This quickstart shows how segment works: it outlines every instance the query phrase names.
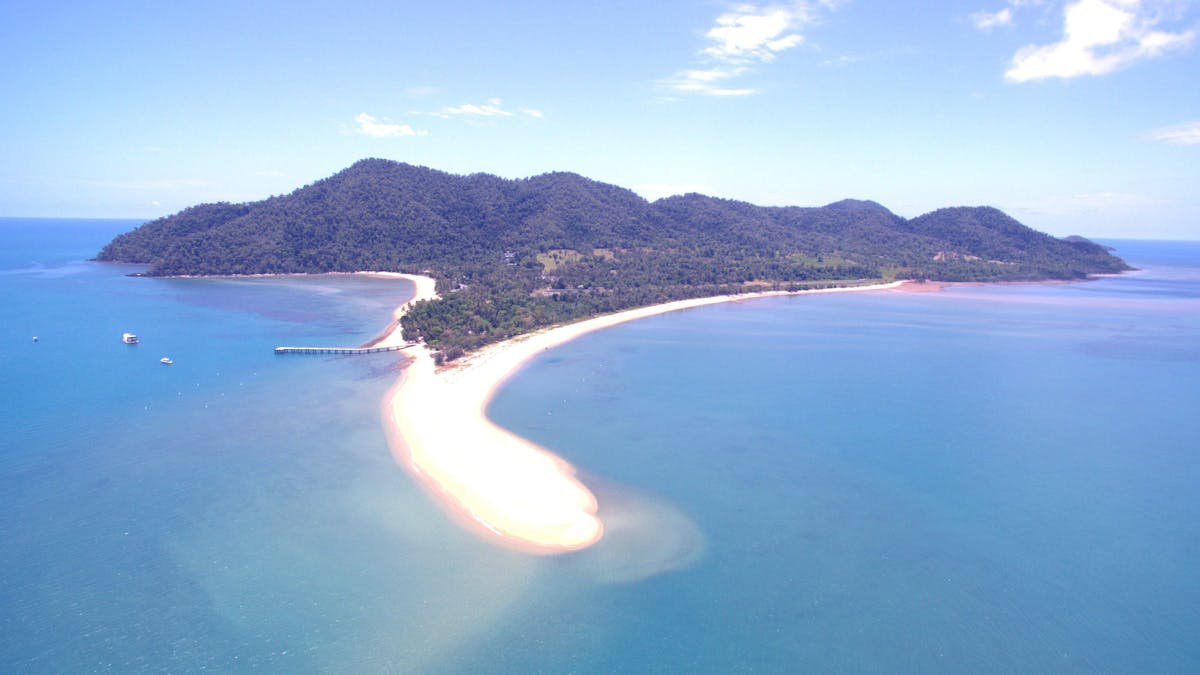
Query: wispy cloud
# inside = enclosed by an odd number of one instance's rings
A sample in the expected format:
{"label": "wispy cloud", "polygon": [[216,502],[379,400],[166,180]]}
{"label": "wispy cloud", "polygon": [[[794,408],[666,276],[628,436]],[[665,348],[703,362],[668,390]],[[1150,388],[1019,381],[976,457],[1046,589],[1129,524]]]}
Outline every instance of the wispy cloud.
{"label": "wispy cloud", "polygon": [[162,178],[140,179],[120,179],[112,180],[108,179],[87,181],[91,184],[113,189],[137,191],[168,191],[188,188],[208,186],[208,182],[202,179],[192,178]]}
{"label": "wispy cloud", "polygon": [[1194,29],[1172,32],[1160,28],[1169,16],[1138,0],[1078,0],[1067,5],[1063,13],[1063,36],[1060,41],[1045,45],[1028,45],[1017,51],[1004,77],[1010,81],[1023,82],[1052,78],[1067,79],[1087,75],[1104,75],[1136,62],[1157,57],[1191,43],[1197,34]]}
{"label": "wispy cloud", "polygon": [[353,132],[359,134],[379,138],[402,137],[412,137],[424,135],[426,132],[415,130],[411,125],[395,122],[385,118],[381,119],[364,112],[355,117],[355,126]]}
{"label": "wispy cloud", "polygon": [[844,54],[827,58],[821,61],[819,65],[824,68],[840,68],[854,66],[863,63],[885,61],[893,61],[903,58],[907,58],[919,53],[919,48],[912,46],[899,47],[865,52]]}
{"label": "wispy cloud", "polygon": [[1013,12],[1011,7],[1006,7],[1002,9],[994,12],[987,12],[983,11],[974,13],[970,15],[970,19],[974,26],[980,30],[987,32],[995,28],[1005,26],[1011,26],[1013,23]]}
{"label": "wispy cloud", "polygon": [[1197,120],[1152,130],[1145,134],[1146,138],[1153,141],[1175,145],[1200,145],[1200,120]]}
{"label": "wispy cloud", "polygon": [[428,112],[413,111],[413,114],[438,117],[443,119],[456,118],[462,118],[480,120],[490,118],[524,118],[540,120],[544,119],[544,113],[540,110],[527,107],[521,107],[514,111],[507,109],[501,98],[491,98],[481,104],[468,103],[455,106],[448,106],[436,111]]}
{"label": "wispy cloud", "polygon": [[413,98],[424,98],[435,94],[438,90],[437,88],[431,85],[419,85],[405,88],[403,91],[406,96]]}
{"label": "wispy cloud", "polygon": [[717,96],[743,96],[757,93],[757,90],[751,88],[726,86],[725,81],[739,77],[749,70],[744,66],[718,66],[705,69],[694,69],[684,70],[660,81],[665,86],[674,91],[681,93],[693,93]]}
{"label": "wispy cloud", "polygon": [[490,99],[488,102],[480,105],[472,104],[466,104],[444,108],[442,112],[447,116],[499,117],[513,117],[514,113],[504,110],[500,99]]}
{"label": "wispy cloud", "polygon": [[1045,195],[1026,200],[1018,203],[1006,204],[1002,206],[1024,216],[1037,217],[1049,216],[1054,217],[1079,217],[1101,213],[1121,212],[1162,205],[1164,201],[1146,195],[1116,191],[1100,191],[1065,195]]}
{"label": "wispy cloud", "polygon": [[[718,96],[743,96],[757,93],[756,89],[738,85],[733,81],[748,74],[756,67],[774,61],[779,54],[803,43],[802,29],[814,21],[813,3],[797,3],[765,5],[741,4],[718,16],[713,25],[705,34],[707,45],[699,51],[697,67],[681,70],[659,81],[660,86],[679,93]],[[816,3],[831,9],[835,4],[831,2]]]}
{"label": "wispy cloud", "polygon": [[178,178],[116,178],[110,177],[100,178],[47,175],[24,175],[17,177],[0,177],[0,183],[10,183],[16,185],[50,187],[73,191],[89,189],[98,189],[110,191],[169,193],[182,191],[191,192],[193,188],[204,188],[211,187],[212,183],[207,179],[182,177]]}

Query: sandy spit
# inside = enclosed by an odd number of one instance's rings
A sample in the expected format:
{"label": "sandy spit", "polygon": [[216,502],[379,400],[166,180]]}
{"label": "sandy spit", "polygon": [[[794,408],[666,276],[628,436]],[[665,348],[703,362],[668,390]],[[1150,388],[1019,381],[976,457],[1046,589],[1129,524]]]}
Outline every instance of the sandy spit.
{"label": "sandy spit", "polygon": [[[904,281],[874,285],[793,292],[773,291],[682,300],[605,315],[532,333],[487,347],[444,369],[436,369],[431,351],[423,345],[406,350],[412,358],[384,401],[384,421],[394,458],[473,531],[504,545],[535,554],[553,554],[583,549],[599,541],[604,531],[595,497],[576,476],[575,468],[548,450],[495,425],[485,415],[486,407],[499,386],[535,355],[590,332],[642,318],[713,304],[774,296],[887,290],[900,287]],[[416,296],[395,311],[397,320],[417,301],[436,297],[432,278],[397,274],[417,284]],[[399,324],[381,341],[385,344],[403,343]]]}

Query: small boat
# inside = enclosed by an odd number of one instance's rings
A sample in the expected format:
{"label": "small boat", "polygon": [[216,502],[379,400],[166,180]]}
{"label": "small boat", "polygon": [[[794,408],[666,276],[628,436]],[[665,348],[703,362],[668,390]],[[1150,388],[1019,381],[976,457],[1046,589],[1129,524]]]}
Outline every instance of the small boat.
{"label": "small boat", "polygon": [[174,363],[173,360],[167,357],[162,357],[159,362],[165,365],[171,365]]}
{"label": "small boat", "polygon": [[139,340],[137,336],[133,333],[125,332],[127,333],[123,333],[122,339],[125,344],[138,344]]}
{"label": "small boat", "polygon": [[38,342],[39,340],[38,336],[33,336],[32,341],[34,342]]}

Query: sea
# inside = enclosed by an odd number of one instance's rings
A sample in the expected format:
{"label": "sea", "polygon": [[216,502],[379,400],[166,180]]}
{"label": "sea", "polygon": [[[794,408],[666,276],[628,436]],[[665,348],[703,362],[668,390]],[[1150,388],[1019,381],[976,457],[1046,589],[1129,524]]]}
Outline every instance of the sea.
{"label": "sea", "polygon": [[584,336],[538,357],[503,386],[488,412],[494,420],[571,461],[598,497],[608,533],[596,547],[563,556],[532,556],[493,545],[464,530],[394,461],[383,433],[382,401],[399,376],[402,356],[276,356],[274,345],[354,346],[378,335],[413,288],[404,280],[357,277],[159,279],[134,276],[142,267],[91,262],[103,244],[139,221],[0,218],[0,672],[659,673],[736,672],[1198,672],[1200,663],[1200,242],[1105,241],[1139,271],[1080,283],[955,286],[927,293],[871,292],[758,299],[657,316]]}

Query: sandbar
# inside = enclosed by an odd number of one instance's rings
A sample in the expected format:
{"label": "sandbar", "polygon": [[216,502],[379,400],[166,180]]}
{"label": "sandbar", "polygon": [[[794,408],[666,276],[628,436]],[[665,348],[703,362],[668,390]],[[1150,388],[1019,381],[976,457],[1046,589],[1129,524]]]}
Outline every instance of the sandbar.
{"label": "sandbar", "polygon": [[[411,359],[384,402],[384,421],[394,458],[476,533],[509,547],[535,554],[553,554],[581,550],[599,541],[604,532],[595,495],[577,478],[575,468],[549,450],[495,425],[486,417],[486,408],[499,386],[534,356],[592,331],[643,318],[701,306],[773,296],[883,290],[901,287],[902,282],[798,291],[769,291],[682,300],[618,312],[542,330],[489,346],[441,369],[436,368],[431,350],[422,345],[406,350]],[[416,296],[395,312],[397,319],[416,301],[435,298],[432,278],[397,274],[418,284]],[[404,343],[399,325],[382,340]]]}

